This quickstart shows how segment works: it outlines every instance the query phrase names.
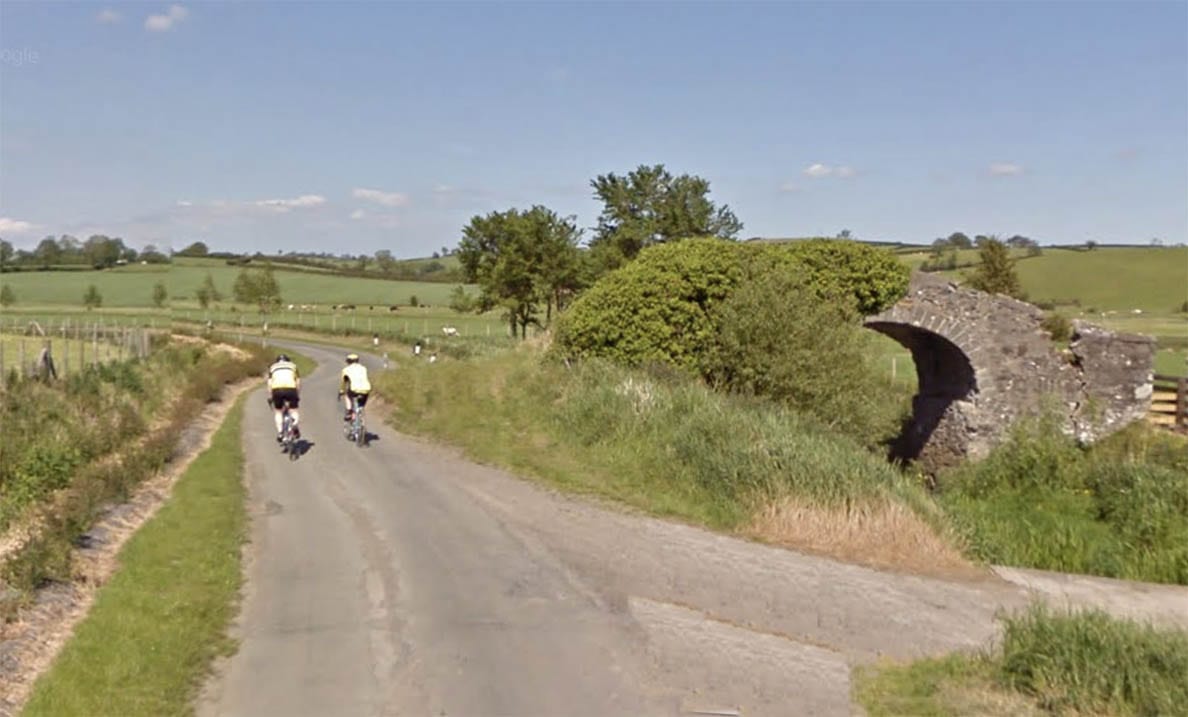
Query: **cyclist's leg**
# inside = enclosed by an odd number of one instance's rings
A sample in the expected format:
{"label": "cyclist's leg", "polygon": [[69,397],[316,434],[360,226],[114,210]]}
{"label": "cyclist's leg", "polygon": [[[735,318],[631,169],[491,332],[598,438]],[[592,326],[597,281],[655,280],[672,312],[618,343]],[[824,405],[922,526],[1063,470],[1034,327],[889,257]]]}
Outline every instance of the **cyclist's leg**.
{"label": "cyclist's leg", "polygon": [[276,432],[279,437],[282,432],[283,426],[283,419],[284,399],[279,391],[272,391],[274,413],[274,417]]}
{"label": "cyclist's leg", "polygon": [[299,397],[295,391],[291,404],[290,413],[292,421],[292,427],[295,439],[300,437],[299,418]]}
{"label": "cyclist's leg", "polygon": [[288,398],[289,413],[291,417],[293,425],[295,429],[299,423],[299,394],[297,390],[289,392]]}

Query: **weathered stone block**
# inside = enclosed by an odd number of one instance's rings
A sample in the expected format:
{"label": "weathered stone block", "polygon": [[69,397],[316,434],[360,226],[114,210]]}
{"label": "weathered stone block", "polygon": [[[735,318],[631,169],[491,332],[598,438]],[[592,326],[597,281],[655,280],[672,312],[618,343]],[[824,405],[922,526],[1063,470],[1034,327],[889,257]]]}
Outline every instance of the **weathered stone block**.
{"label": "weathered stone block", "polygon": [[960,288],[930,275],[915,275],[907,297],[883,313],[868,318],[865,325],[894,339],[911,351],[917,370],[919,389],[913,404],[913,419],[896,445],[896,457],[919,460],[927,469],[935,471],[959,461],[981,457],[1005,437],[1011,425],[1022,417],[1053,408],[1063,411],[1065,430],[1085,441],[1093,441],[1145,416],[1150,406],[1154,344],[1149,337],[1116,333],[1082,322],[1075,322],[1073,341],[1068,349],[1056,346],[1042,326],[1044,314],[1038,307],[1004,296]]}

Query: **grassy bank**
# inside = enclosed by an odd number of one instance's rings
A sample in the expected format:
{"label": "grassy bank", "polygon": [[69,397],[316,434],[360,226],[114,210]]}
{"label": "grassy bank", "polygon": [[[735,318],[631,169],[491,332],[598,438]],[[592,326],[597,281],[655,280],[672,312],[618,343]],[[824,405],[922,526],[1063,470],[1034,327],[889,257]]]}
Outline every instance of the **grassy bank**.
{"label": "grassy bank", "polygon": [[242,474],[243,454],[240,442],[241,406],[235,407],[214,437],[211,447],[198,457],[177,483],[170,499],[151,520],[131,539],[120,554],[120,571],[100,592],[91,611],[51,668],[38,682],[23,715],[157,715],[186,714],[211,660],[232,647],[224,632],[234,613],[240,582],[240,547],[244,538],[246,520]]}
{"label": "grassy bank", "polygon": [[1021,715],[1156,715],[1167,717],[1188,713],[1188,633],[1163,630],[1093,612],[1073,614],[1056,613],[1037,605],[1025,613],[1005,617],[1002,643],[985,652],[922,660],[906,665],[886,665],[858,670],[855,696],[871,717],[928,716],[975,714],[997,717]]}
{"label": "grassy bank", "polygon": [[1155,582],[1188,584],[1188,441],[1179,436],[1137,424],[1086,450],[1079,447],[1048,420],[1019,424],[1009,439],[984,460],[941,476],[939,498],[974,557],[987,562]]}
{"label": "grassy bank", "polygon": [[[3,585],[25,595],[48,580],[70,578],[70,547],[106,503],[125,498],[138,483],[156,473],[173,455],[179,432],[208,402],[218,399],[225,384],[262,373],[266,362],[260,349],[247,346],[237,352],[178,342],[159,349],[149,359],[100,365],[52,384],[24,381],[10,382],[0,396],[0,421],[4,426],[4,441],[0,453],[0,527],[37,522],[40,527],[19,549],[7,555],[0,572]],[[10,599],[3,608],[14,609]]]}
{"label": "grassy bank", "polygon": [[524,348],[465,361],[425,362],[403,361],[398,371],[379,377],[376,388],[394,405],[393,420],[401,430],[432,436],[463,447],[474,459],[507,467],[571,491],[604,496],[657,514],[872,564],[912,564],[924,568],[958,564],[961,559],[937,528],[941,519],[926,496],[878,455],[809,418],[776,405],[720,395],[678,375],[629,371],[593,361],[571,369],[559,364],[541,363],[535,350]]}

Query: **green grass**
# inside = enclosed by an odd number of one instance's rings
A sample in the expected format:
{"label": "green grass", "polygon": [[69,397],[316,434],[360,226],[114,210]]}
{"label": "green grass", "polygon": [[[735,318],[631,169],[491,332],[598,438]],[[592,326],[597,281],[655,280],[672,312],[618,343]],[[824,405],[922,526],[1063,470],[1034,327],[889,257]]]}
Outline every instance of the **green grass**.
{"label": "green grass", "polygon": [[[1176,314],[1182,303],[1188,299],[1188,247],[1105,247],[1087,251],[1076,249],[1045,247],[1041,256],[1018,259],[1015,265],[1022,287],[1031,302],[1048,302],[1063,306],[1076,305],[1087,313],[1116,312],[1126,316],[1138,309],[1145,313],[1167,316]],[[961,272],[943,272],[946,276],[960,278]]]}
{"label": "green grass", "polygon": [[1137,580],[1188,585],[1188,440],[1142,425],[1134,425],[1086,450],[1079,448],[1051,422],[1021,422],[1008,439],[980,463],[966,465],[939,476],[939,498],[972,555],[987,562]]}
{"label": "green grass", "polygon": [[[102,270],[58,272],[23,272],[3,274],[0,280],[13,289],[19,302],[13,307],[51,305],[80,305],[87,286],[94,283],[102,296],[104,308],[151,307],[153,286],[160,281],[165,282],[172,306],[197,308],[195,294],[209,272],[219,292],[229,298],[232,294],[232,286],[242,268],[213,260],[178,258],[172,265],[133,265]],[[421,304],[445,307],[456,284],[433,282],[403,281],[336,276],[320,272],[288,271],[281,265],[276,265],[276,275],[285,303],[320,305],[325,308],[332,304],[351,303],[362,306],[372,305],[386,307],[393,304],[407,306],[415,295]]]}
{"label": "green grass", "polygon": [[1188,349],[1162,349],[1157,352],[1154,365],[1155,373],[1168,376],[1188,376]]}
{"label": "green grass", "polygon": [[1085,309],[1091,307],[1103,311],[1130,311],[1137,309],[1158,314],[1172,314],[1188,297],[1188,247],[1110,247],[1087,251],[1047,248],[1041,256],[1018,262],[1016,268],[1024,289],[1032,301],[1068,302],[1076,298]]}
{"label": "green grass", "polygon": [[[349,303],[365,306],[372,305],[385,308],[393,304],[407,306],[414,294],[420,303],[443,307],[449,305],[449,295],[457,285],[445,283],[402,281],[337,276],[320,273],[285,271],[282,265],[276,265],[276,277],[280,285],[282,297],[286,303],[327,305]],[[192,265],[190,259],[179,259],[174,263],[169,282],[171,295],[192,298],[209,271],[218,290],[226,296],[231,296],[233,284],[241,269],[233,266]],[[145,302],[150,295],[145,293]]]}
{"label": "green grass", "polygon": [[1021,614],[1003,616],[1004,630],[1001,644],[986,652],[920,660],[906,665],[887,664],[856,670],[855,696],[871,717],[932,716],[974,714],[997,716],[1020,715],[1146,715],[1166,717],[1188,714],[1188,633],[1113,618],[1102,612],[1058,613],[1036,604]]}
{"label": "green grass", "polygon": [[94,361],[97,353],[99,362],[104,363],[125,357],[118,346],[102,340],[94,344],[89,340],[31,337],[0,334],[0,366],[5,372],[21,363],[22,355],[27,366],[35,361],[48,342],[54,361],[55,369],[59,376],[77,372]]}
{"label": "green grass", "polygon": [[431,364],[403,359],[398,371],[378,379],[376,388],[395,405],[393,420],[402,430],[436,437],[463,447],[473,458],[502,465],[570,490],[609,497],[656,514],[674,516],[719,529],[735,529],[749,519],[758,505],[789,492],[821,505],[838,506],[878,499],[901,484],[899,475],[882,458],[802,415],[773,405],[723,396],[675,374],[634,372],[591,361],[573,369],[540,361],[527,349],[467,360]]}
{"label": "green grass", "polygon": [[240,434],[242,407],[237,405],[215,435],[211,447],[194,461],[157,515],[134,536],[119,554],[120,568],[110,583],[103,587],[88,617],[81,623],[49,671],[37,683],[23,715],[77,715],[146,715],[186,714],[213,657],[228,653],[234,645],[224,632],[234,614],[241,578],[239,554],[246,527]]}

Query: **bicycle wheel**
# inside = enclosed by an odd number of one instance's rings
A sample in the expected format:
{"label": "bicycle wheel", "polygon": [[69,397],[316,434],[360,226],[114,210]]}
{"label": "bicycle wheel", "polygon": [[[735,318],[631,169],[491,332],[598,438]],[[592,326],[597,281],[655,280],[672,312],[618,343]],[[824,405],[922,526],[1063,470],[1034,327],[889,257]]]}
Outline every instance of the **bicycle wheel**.
{"label": "bicycle wheel", "polygon": [[361,447],[366,444],[366,431],[362,413],[360,412],[356,414],[356,434],[355,436],[356,444]]}
{"label": "bicycle wheel", "polygon": [[281,448],[282,452],[290,452],[291,444],[291,419],[287,413],[285,413],[282,420],[281,437]]}

